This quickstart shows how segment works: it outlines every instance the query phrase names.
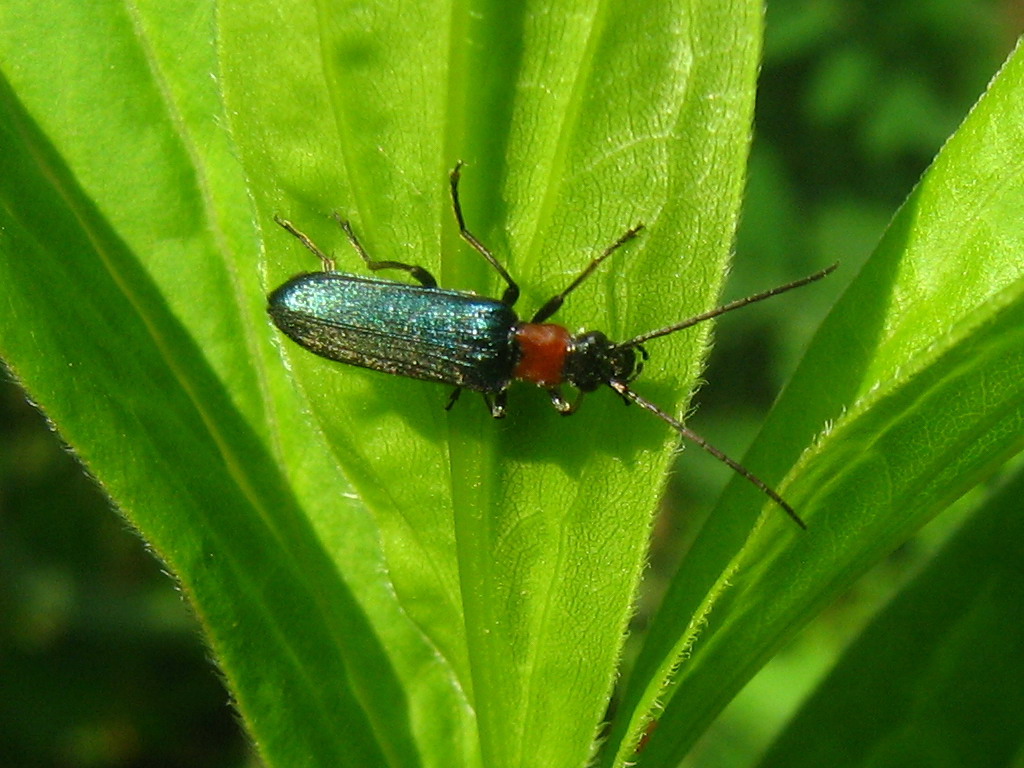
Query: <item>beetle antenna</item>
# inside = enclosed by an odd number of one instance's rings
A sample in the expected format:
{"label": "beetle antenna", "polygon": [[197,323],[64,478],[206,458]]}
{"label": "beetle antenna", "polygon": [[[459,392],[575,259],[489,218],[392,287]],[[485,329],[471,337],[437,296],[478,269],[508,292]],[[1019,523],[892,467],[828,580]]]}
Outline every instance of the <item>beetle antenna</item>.
{"label": "beetle antenna", "polygon": [[800,528],[806,530],[807,525],[794,510],[779,494],[746,468],[709,443],[702,437],[688,428],[657,406],[631,390],[624,382],[613,380],[608,383],[618,394],[652,413],[667,423],[684,437],[694,443],[750,482],[782,508]]}
{"label": "beetle antenna", "polygon": [[620,347],[634,347],[652,339],[668,335],[726,313],[789,291],[817,281],[827,276],[838,267],[838,263],[803,278],[781,286],[734,301],[702,313],[676,324],[642,334],[618,345]]}

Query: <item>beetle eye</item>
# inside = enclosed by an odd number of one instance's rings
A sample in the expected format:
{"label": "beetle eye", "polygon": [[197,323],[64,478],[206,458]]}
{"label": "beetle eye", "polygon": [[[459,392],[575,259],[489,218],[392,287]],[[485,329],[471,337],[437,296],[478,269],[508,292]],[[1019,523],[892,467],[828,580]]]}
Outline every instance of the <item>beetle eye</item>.
{"label": "beetle eye", "polygon": [[615,347],[612,351],[610,356],[611,366],[611,373],[610,378],[625,382],[632,381],[639,372],[637,365],[636,355],[633,349],[628,347]]}

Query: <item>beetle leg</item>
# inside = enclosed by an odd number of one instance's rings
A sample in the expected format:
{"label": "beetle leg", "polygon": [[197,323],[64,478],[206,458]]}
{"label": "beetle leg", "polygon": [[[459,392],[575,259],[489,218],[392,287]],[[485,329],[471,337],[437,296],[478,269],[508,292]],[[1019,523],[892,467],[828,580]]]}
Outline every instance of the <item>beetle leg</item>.
{"label": "beetle leg", "polygon": [[360,256],[368,268],[373,271],[388,269],[396,269],[404,271],[427,288],[437,288],[437,282],[433,275],[423,267],[396,261],[379,261],[371,259],[352,229],[349,222],[341,218],[339,214],[336,212],[331,215],[344,231],[350,243]]}
{"label": "beetle leg", "polygon": [[335,271],[335,261],[325,253],[305,234],[296,228],[291,222],[276,215],[274,217],[275,222],[296,238],[309,250],[320,259],[323,265],[324,271],[331,272]]}
{"label": "beetle leg", "polygon": [[563,304],[567,296],[589,277],[598,267],[606,259],[628,242],[636,237],[644,228],[644,224],[639,224],[630,228],[611,245],[604,250],[598,257],[594,258],[586,268],[578,275],[568,287],[558,294],[551,298],[540,307],[531,319],[530,323],[540,323],[551,317]]}
{"label": "beetle leg", "polygon": [[571,415],[576,412],[583,399],[583,392],[579,392],[575,400],[571,403],[564,398],[559,388],[551,388],[547,390],[553,406],[561,415]]}
{"label": "beetle leg", "polygon": [[507,286],[500,301],[511,308],[516,302],[520,294],[520,289],[508,272],[486,246],[471,233],[466,226],[461,206],[459,194],[459,185],[463,163],[459,161],[450,173],[450,189],[454,213],[462,239],[480,253],[484,258],[499,274]]}
{"label": "beetle leg", "polygon": [[485,393],[484,398],[490,410],[491,416],[496,419],[500,419],[504,418],[506,414],[507,394],[507,390],[501,390],[494,395],[493,399],[489,398]]}

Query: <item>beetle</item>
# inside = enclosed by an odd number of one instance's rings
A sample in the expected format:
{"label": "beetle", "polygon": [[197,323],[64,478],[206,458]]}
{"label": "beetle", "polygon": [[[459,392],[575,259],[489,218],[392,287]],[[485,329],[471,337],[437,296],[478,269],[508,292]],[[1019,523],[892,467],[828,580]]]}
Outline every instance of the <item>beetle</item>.
{"label": "beetle", "polygon": [[[292,340],[323,358],[391,374],[455,386],[445,408],[450,409],[464,388],[482,393],[493,418],[505,417],[508,387],[515,380],[531,382],[546,390],[556,411],[566,416],[576,412],[585,394],[607,385],[624,400],[648,411],[751,482],[776,503],[803,529],[807,526],[786,501],[762,480],[630,387],[648,358],[644,343],[734,310],[819,280],[834,270],[835,265],[790,283],[718,307],[669,326],[641,334],[623,342],[614,342],[598,330],[573,335],[562,325],[546,322],[605,260],[639,235],[644,225],[634,225],[592,261],[566,288],[545,302],[526,323],[513,310],[520,294],[519,286],[493,254],[466,226],[459,197],[461,161],[449,174],[452,204],[461,237],[495,269],[506,285],[500,300],[439,287],[433,275],[423,267],[396,261],[380,261],[370,258],[348,221],[333,213],[351,245],[370,271],[398,270],[407,272],[417,285],[336,271],[334,260],[290,222],[275,215],[275,221],[322,261],[323,271],[296,275],[269,294],[268,312],[275,325]],[[572,386],[578,393],[571,403],[562,395],[562,385]]]}

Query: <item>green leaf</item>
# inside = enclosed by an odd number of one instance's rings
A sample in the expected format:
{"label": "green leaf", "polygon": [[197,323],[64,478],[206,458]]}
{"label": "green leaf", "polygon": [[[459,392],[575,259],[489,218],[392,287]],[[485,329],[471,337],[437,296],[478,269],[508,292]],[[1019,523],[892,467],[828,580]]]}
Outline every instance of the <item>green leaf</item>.
{"label": "green leaf", "polygon": [[790,470],[777,487],[810,524],[807,534],[793,529],[776,511],[751,533],[748,509],[752,494],[741,481],[732,484],[676,577],[635,669],[623,706],[631,715],[618,731],[620,760],[626,758],[657,701],[665,710],[638,764],[667,764],[682,757],[714,716],[766,659],[857,576],[1024,446],[1024,231],[1020,226],[1024,203],[1024,56],[1018,48],[896,217],[875,254],[827,318],[745,462],[773,482]]}
{"label": "green leaf", "polygon": [[919,577],[875,619],[805,705],[765,757],[762,766],[851,766],[928,764],[933,766],[1012,765],[1021,748],[1024,729],[1024,667],[1020,663],[1020,649],[1024,643],[1024,580],[1020,569],[1024,558],[1024,519],[1020,514],[1020,500],[1024,495],[1024,473],[1020,473],[994,494]]}
{"label": "green leaf", "polygon": [[[540,391],[513,390],[508,420],[498,424],[468,395],[448,414],[444,388],[333,365],[282,342],[265,315],[265,293],[294,273],[317,268],[309,253],[272,222],[285,215],[356,272],[362,268],[328,217],[334,209],[348,216],[373,256],[423,264],[451,287],[496,295],[500,281],[458,238],[447,195],[446,171],[464,159],[464,206],[470,226],[522,283],[524,315],[562,288],[630,225],[643,221],[648,231],[575,294],[558,318],[573,330],[585,324],[622,339],[711,306],[722,282],[742,190],[759,42],[760,9],[755,4],[685,1],[638,6],[627,2],[464,3],[300,3],[281,0],[211,5],[11,0],[0,15],[0,354],[131,522],[172,570],[193,606],[254,741],[269,765],[583,765],[604,715],[674,435],[638,408],[624,410],[611,392],[595,393],[572,420],[558,418]],[[699,367],[707,330],[658,341],[639,390],[678,414]]]}

